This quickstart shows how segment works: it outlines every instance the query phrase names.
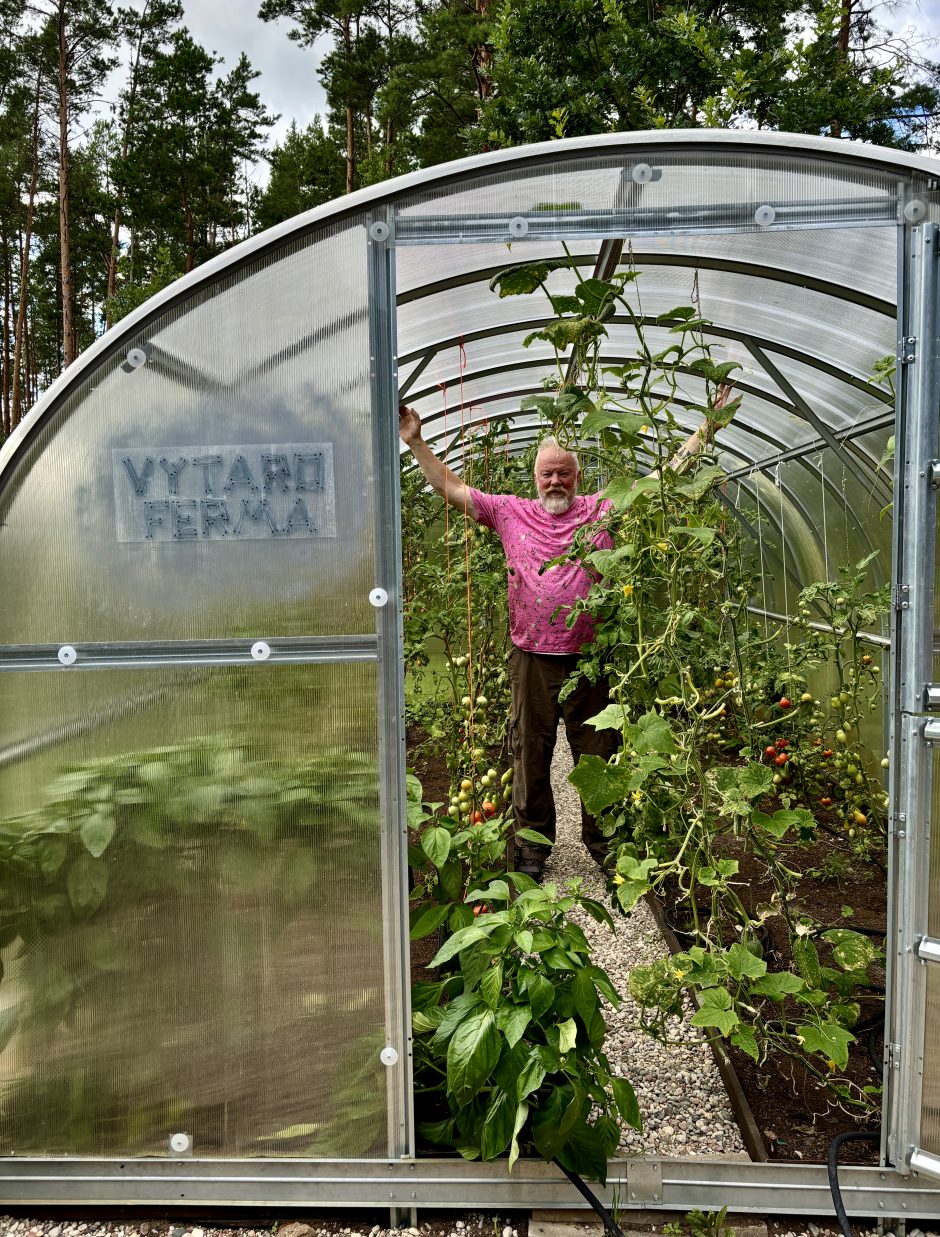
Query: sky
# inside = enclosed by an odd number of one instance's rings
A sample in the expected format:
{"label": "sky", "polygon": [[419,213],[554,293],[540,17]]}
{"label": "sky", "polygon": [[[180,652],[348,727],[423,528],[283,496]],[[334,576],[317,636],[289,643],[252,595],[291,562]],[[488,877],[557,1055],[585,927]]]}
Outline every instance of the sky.
{"label": "sky", "polygon": [[226,68],[232,68],[243,50],[260,75],[254,85],[269,112],[282,114],[271,133],[273,141],[280,141],[293,118],[302,129],[317,115],[325,112],[325,95],[315,72],[321,51],[326,51],[326,40],[315,48],[301,48],[287,37],[292,23],[287,20],[264,22],[257,17],[260,0],[183,0],[184,22],[195,40],[208,50],[224,58]]}

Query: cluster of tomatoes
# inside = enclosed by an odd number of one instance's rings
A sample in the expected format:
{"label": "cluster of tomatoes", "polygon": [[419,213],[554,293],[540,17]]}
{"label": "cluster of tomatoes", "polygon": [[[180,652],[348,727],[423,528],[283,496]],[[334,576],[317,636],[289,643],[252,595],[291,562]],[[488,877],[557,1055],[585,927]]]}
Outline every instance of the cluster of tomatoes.
{"label": "cluster of tomatoes", "polygon": [[788,764],[791,758],[787,750],[789,746],[789,741],[785,738],[781,737],[776,740],[774,744],[767,745],[764,750],[764,756],[776,766],[781,768]]}
{"label": "cluster of tomatoes", "polygon": [[499,809],[498,802],[501,798],[505,804],[511,802],[513,769],[508,769],[500,776],[495,768],[490,768],[476,782],[470,777],[462,778],[456,791],[452,793],[447,814],[454,819],[466,818],[471,824],[477,825],[496,815]]}

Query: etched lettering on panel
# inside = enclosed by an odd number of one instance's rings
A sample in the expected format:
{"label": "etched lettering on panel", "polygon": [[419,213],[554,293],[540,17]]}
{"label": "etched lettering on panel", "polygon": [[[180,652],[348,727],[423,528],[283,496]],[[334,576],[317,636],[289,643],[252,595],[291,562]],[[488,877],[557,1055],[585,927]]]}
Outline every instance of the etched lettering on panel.
{"label": "etched lettering on panel", "polygon": [[335,494],[332,445],[306,443],[113,449],[112,458],[117,540],[124,542],[183,544],[271,539],[305,539],[336,536]]}

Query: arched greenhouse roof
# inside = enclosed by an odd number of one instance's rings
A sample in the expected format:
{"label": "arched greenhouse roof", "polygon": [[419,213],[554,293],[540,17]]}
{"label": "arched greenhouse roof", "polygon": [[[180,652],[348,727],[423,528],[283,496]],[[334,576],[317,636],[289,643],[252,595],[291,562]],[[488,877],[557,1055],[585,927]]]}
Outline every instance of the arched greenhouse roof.
{"label": "arched greenhouse roof", "polygon": [[[889,545],[879,514],[890,502],[890,476],[881,462],[893,422],[893,392],[873,375],[879,362],[895,353],[899,256],[911,223],[940,217],[935,164],[929,159],[847,142],[779,133],[691,130],[610,134],[489,153],[384,182],[296,217],[220,255],[168,288],[105,334],[50,388],[0,452],[0,490],[22,459],[95,390],[113,415],[132,416],[137,394],[126,378],[144,365],[185,403],[185,393],[217,396],[220,433],[230,395],[236,405],[254,388],[297,400],[296,419],[303,423],[303,365],[337,367],[326,386],[356,402],[362,395],[362,374],[349,358],[369,351],[370,279],[366,250],[379,246],[395,255],[399,392],[420,411],[430,444],[445,454],[456,432],[482,422],[505,426],[507,450],[521,450],[537,432],[536,414],[519,412],[522,398],[540,391],[554,360],[547,345],[522,346],[526,335],[545,321],[546,301],[533,297],[497,298],[488,281],[508,264],[569,251],[581,271],[605,273],[628,261],[639,270],[637,307],[653,344],[670,330],[656,321],[671,308],[697,300],[716,361],[736,361],[743,408],[717,439],[729,504],[761,513],[792,556],[780,585],[830,572],[832,548],[844,546],[846,558]],[[617,315],[609,325],[604,357],[615,363],[631,354],[630,321]],[[678,403],[701,403],[702,380],[684,374]],[[560,291],[571,272],[552,275]],[[104,398],[102,382],[118,385]]]}

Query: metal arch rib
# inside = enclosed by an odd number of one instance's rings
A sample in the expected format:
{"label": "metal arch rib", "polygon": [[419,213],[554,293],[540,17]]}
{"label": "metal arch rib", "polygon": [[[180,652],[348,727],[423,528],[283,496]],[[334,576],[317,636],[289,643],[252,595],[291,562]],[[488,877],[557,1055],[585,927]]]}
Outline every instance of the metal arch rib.
{"label": "metal arch rib", "polygon": [[[844,458],[848,455],[842,443],[855,435],[853,426],[852,432],[840,431],[841,438],[829,431],[828,437],[814,439],[810,447],[793,448],[772,457],[772,461],[754,461],[763,468],[784,458],[792,451],[791,458],[798,458],[803,454],[808,454],[822,446],[835,446],[837,454]],[[890,502],[890,489],[881,477],[874,462],[858,465],[852,457],[846,464],[864,489],[879,488],[885,503]],[[738,382],[735,388],[796,416],[804,409],[777,394],[761,391],[749,383]],[[539,368],[545,363],[539,359],[488,367],[474,372],[473,379],[479,380],[505,373],[517,373],[523,370]],[[467,407],[479,406],[495,400],[536,393],[536,388],[512,389],[466,401]],[[740,426],[748,433],[776,447],[780,446],[779,441],[757,427],[738,422]],[[435,385],[412,393],[412,399],[425,398],[436,393],[439,388]],[[423,417],[422,422],[425,428],[437,421],[444,413],[432,413]],[[893,422],[893,412],[887,419],[882,417],[870,428],[877,428]],[[616,364],[628,359],[619,356],[606,357],[607,362]],[[688,401],[677,398],[672,402],[688,407]],[[857,470],[862,466],[870,475],[862,476]],[[689,374],[690,370],[680,366],[678,372]],[[816,419],[814,414],[811,423],[816,428]],[[747,458],[736,450],[733,454]],[[622,388],[610,387],[616,391]],[[404,390],[399,394],[404,398]]]}
{"label": "metal arch rib", "polygon": [[[729,471],[729,479],[745,477],[755,470],[764,471],[787,459],[799,461],[828,444],[815,438],[810,445],[779,452],[769,458],[752,462],[742,468]],[[890,495],[874,463],[858,462],[852,459],[859,473],[853,473],[865,491],[879,490],[885,502],[890,501]],[[509,390],[482,397],[471,404],[476,407],[507,398],[513,399],[540,392],[540,388],[528,387]],[[893,413],[886,419],[881,417],[875,422],[863,422],[842,435],[846,440],[893,421]],[[780,441],[758,426],[749,424],[740,426],[744,432],[776,448]],[[790,407],[777,396],[759,396],[784,408]],[[442,417],[443,412],[425,417],[424,424],[429,427]],[[722,449],[739,458],[748,459],[741,451],[726,445]],[[430,446],[435,444],[442,436],[438,434],[427,437]],[[822,476],[822,472],[807,460],[804,465]],[[500,419],[510,420],[511,414],[500,414]],[[837,494],[834,484],[826,479],[831,489]],[[869,469],[869,475],[860,474],[862,469]],[[680,404],[686,404],[684,400],[675,400]],[[449,446],[445,458],[449,458]],[[513,370],[521,368],[514,365]]]}
{"label": "metal arch rib", "polygon": [[864,479],[855,461],[796,388],[767,355],[761,347],[752,340],[748,340],[746,346],[760,365],[829,447],[843,462],[855,478],[864,487],[867,483]]}
{"label": "metal arch rib", "polygon": [[[820,356],[812,355],[786,344],[734,328],[719,326],[713,323],[703,329],[703,333],[749,345],[749,340],[773,353],[798,361],[851,387],[862,391],[879,402],[893,405],[893,398],[883,389],[862,378],[851,374]],[[487,327],[437,341],[431,346],[436,354],[476,341],[538,329],[545,325],[545,318],[541,317]],[[424,345],[419,349],[399,356],[399,365],[423,358],[427,353],[430,346]],[[644,325],[669,325],[669,321],[662,323],[652,315],[642,315],[637,318]],[[630,319],[625,315],[616,315],[609,321],[617,325],[630,325]]]}
{"label": "metal arch rib", "polygon": [[[743,275],[756,279],[798,287],[853,304],[892,319],[896,313],[894,301],[794,270],[767,267],[755,262],[745,262],[717,256],[634,251],[630,258],[635,265],[653,267],[657,266],[691,268]],[[489,280],[506,269],[504,264],[482,268],[414,287],[398,294],[397,301],[399,307],[456,289]],[[605,250],[605,246],[619,246],[622,252],[623,240],[603,241],[596,260],[590,255],[572,255],[571,261],[576,267],[594,264],[596,273],[601,267],[602,255],[607,260],[612,250]]]}

